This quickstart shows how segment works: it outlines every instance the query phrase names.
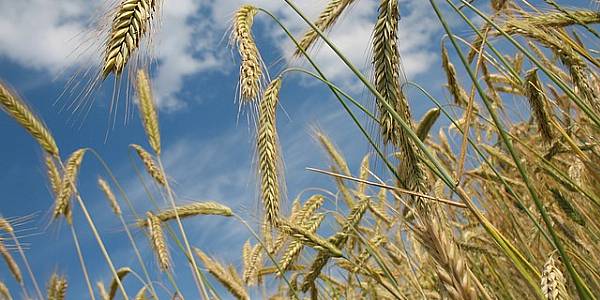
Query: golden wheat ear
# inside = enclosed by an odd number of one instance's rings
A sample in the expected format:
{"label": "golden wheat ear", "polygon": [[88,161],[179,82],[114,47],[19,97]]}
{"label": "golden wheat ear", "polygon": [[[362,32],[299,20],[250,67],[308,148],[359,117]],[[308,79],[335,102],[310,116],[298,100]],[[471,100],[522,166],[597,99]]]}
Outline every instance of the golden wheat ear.
{"label": "golden wheat ear", "polygon": [[161,151],[160,133],[157,113],[155,104],[151,89],[151,85],[148,74],[145,70],[138,70],[136,86],[139,99],[139,106],[140,114],[142,118],[142,122],[147,135],[149,143],[156,155],[160,155]]}
{"label": "golden wheat ear", "polygon": [[254,17],[258,11],[253,5],[243,5],[237,11],[234,18],[233,25],[232,40],[237,46],[241,60],[239,86],[241,103],[246,103],[254,101],[259,98],[261,89],[261,79],[263,74],[262,65],[262,60],[252,34],[252,28]]}
{"label": "golden wheat ear", "polygon": [[52,156],[59,157],[59,149],[51,133],[44,124],[29,108],[22,99],[21,99],[13,92],[0,80],[0,105],[5,112],[9,115],[31,134],[45,151]]}
{"label": "golden wheat ear", "polygon": [[47,296],[49,300],[65,300],[68,284],[66,277],[53,273],[49,281],[48,280],[47,291],[48,295]]}
{"label": "golden wheat ear", "polygon": [[106,78],[110,74],[120,75],[123,71],[130,58],[138,49],[142,39],[150,29],[151,22],[156,12],[157,1],[153,0],[122,0],[118,8],[115,13],[111,26],[110,34],[106,43],[102,68],[101,72],[102,78]]}

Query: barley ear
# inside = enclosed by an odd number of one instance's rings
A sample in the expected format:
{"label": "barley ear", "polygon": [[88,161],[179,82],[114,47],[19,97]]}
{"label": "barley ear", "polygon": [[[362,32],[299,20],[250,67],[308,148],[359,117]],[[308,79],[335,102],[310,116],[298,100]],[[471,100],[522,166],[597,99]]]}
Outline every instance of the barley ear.
{"label": "barley ear", "polygon": [[55,141],[50,132],[43,123],[16,94],[9,90],[7,86],[2,82],[0,80],[0,104],[3,110],[31,134],[45,151],[52,156],[59,157],[59,150]]}

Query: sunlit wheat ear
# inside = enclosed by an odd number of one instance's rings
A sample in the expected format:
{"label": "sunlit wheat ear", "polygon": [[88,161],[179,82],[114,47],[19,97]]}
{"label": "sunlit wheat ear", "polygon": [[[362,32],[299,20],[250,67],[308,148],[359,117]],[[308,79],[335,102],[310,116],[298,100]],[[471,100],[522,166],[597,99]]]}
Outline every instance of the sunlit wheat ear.
{"label": "sunlit wheat ear", "polygon": [[52,157],[47,155],[45,158],[46,171],[48,179],[50,183],[50,186],[55,197],[59,194],[61,186],[61,181],[62,181],[60,173],[57,168]]}
{"label": "sunlit wheat ear", "polygon": [[251,286],[256,284],[257,280],[257,273],[263,262],[263,257],[264,249],[260,244],[256,244],[250,251],[248,256],[244,258],[244,267],[243,280],[247,285]]}
{"label": "sunlit wheat ear", "polygon": [[98,290],[98,292],[100,295],[100,299],[105,300],[105,299],[109,299],[109,296],[104,284],[102,281],[98,281],[96,285]]}
{"label": "sunlit wheat ear", "polygon": [[142,161],[148,173],[156,182],[162,186],[166,186],[166,179],[164,175],[158,167],[153,158],[151,154],[147,152],[144,148],[139,145],[135,144],[129,145],[134,149]]}
{"label": "sunlit wheat ear", "polygon": [[537,68],[534,68],[526,73],[525,80],[525,87],[524,87],[534,118],[536,122],[543,141],[547,143],[551,142],[553,138],[552,127],[550,121],[550,116],[547,110],[548,103],[546,95],[540,82],[537,73]]}
{"label": "sunlit wheat ear", "polygon": [[70,200],[73,195],[74,191],[73,185],[76,184],[78,173],[87,149],[79,149],[72,153],[66,163],[64,176],[61,182],[59,191],[56,197],[53,213],[53,219],[57,219],[61,215],[65,216],[70,223],[71,207]]}
{"label": "sunlit wheat ear", "polygon": [[0,254],[4,260],[10,272],[17,282],[22,283],[23,279],[22,274],[19,267],[9,251],[5,246],[1,240],[0,241]]}
{"label": "sunlit wheat ear", "polygon": [[[360,222],[369,205],[370,201],[368,197],[363,197],[361,200],[355,203],[350,212],[344,221],[341,230],[328,240],[330,242],[335,246],[340,248],[347,242],[349,234],[353,234],[355,228]],[[331,256],[329,252],[323,251],[319,251],[316,257],[304,277],[304,280],[302,286],[302,291],[307,292],[314,283],[316,279],[321,273],[323,269],[332,256]]]}
{"label": "sunlit wheat ear", "polygon": [[55,141],[50,132],[43,123],[29,108],[26,104],[1,81],[0,82],[0,104],[3,110],[14,119],[31,134],[45,151],[52,156],[59,157],[59,150]]}
{"label": "sunlit wheat ear", "polygon": [[442,49],[441,55],[442,59],[442,66],[446,74],[447,80],[447,87],[454,100],[454,103],[462,107],[467,107],[468,101],[468,97],[466,92],[463,88],[458,81],[457,74],[456,70],[454,66],[450,61],[447,49],[443,44]]}
{"label": "sunlit wheat ear", "polygon": [[[176,207],[175,209],[169,209],[162,211],[158,212],[155,217],[162,222],[166,222],[177,218],[177,215],[181,219],[194,216],[203,215],[208,215],[233,216],[232,210],[228,207],[219,203],[213,202],[198,202],[190,204]],[[138,220],[138,226],[146,226],[146,220]]]}
{"label": "sunlit wheat ear", "polygon": [[436,122],[440,115],[441,110],[438,108],[433,108],[426,112],[425,114],[419,123],[416,129],[416,133],[419,138],[423,141],[425,141],[425,140],[429,134],[429,133],[435,122]]}
{"label": "sunlit wheat ear", "polygon": [[208,257],[205,253],[198,249],[194,249],[197,255],[203,263],[207,270],[234,296],[238,299],[242,300],[246,300],[250,299],[249,295],[243,286],[240,282],[241,280],[237,278],[237,274],[233,274],[227,270],[219,263]]}
{"label": "sunlit wheat ear", "polygon": [[[380,0],[379,13],[375,26],[373,36],[373,54],[374,84],[376,89],[383,98],[406,122],[410,123],[410,112],[407,101],[400,88],[400,72],[401,68],[399,51],[397,45],[398,39],[397,34],[399,13],[397,0]],[[382,138],[385,143],[391,143],[402,148],[408,147],[406,138],[401,127],[394,120],[390,111],[378,98],[377,103],[379,114]]]}
{"label": "sunlit wheat ear", "polygon": [[313,248],[320,251],[324,251],[329,252],[330,256],[338,257],[342,256],[342,253],[337,246],[333,244],[329,241],[306,229],[301,226],[291,224],[285,220],[279,220],[278,225],[278,229],[282,232],[301,242],[305,245]]}
{"label": "sunlit wheat ear", "polygon": [[241,60],[239,86],[241,103],[247,103],[258,99],[261,91],[262,69],[262,60],[252,34],[252,27],[254,18],[258,11],[254,6],[248,5],[243,5],[237,11],[234,18],[233,25],[232,40],[237,46]]}
{"label": "sunlit wheat ear", "polygon": [[118,282],[120,281],[126,276],[132,272],[131,268],[126,267],[122,267],[117,270],[117,277],[119,278],[113,278],[109,287],[108,297],[110,297],[107,299],[115,299],[116,294],[118,287]]}
{"label": "sunlit wheat ear", "polygon": [[139,99],[139,108],[145,130],[148,137],[149,143],[156,154],[160,156],[161,150],[160,133],[157,113],[151,89],[151,84],[146,71],[138,69],[136,86]]}
{"label": "sunlit wheat ear", "polygon": [[147,221],[146,221],[149,234],[153,248],[158,260],[160,268],[164,271],[168,270],[171,266],[171,262],[170,257],[166,243],[163,233],[160,220],[156,216],[150,212],[147,212]]}
{"label": "sunlit wheat ear", "polygon": [[[319,30],[323,32],[331,28],[350,4],[354,2],[354,0],[330,0],[327,5],[324,9],[320,14],[314,24]],[[300,40],[299,45],[300,49],[308,50],[312,46],[319,36],[317,32],[313,29],[309,28],[304,34]],[[294,56],[300,56],[303,52],[299,49],[295,49]]]}
{"label": "sunlit wheat ear", "polygon": [[68,283],[66,277],[55,273],[53,273],[48,283],[47,289],[48,291],[48,300],[65,300],[67,291]]}
{"label": "sunlit wheat ear", "polygon": [[1,296],[6,300],[11,300],[13,299],[11,294],[9,290],[5,284],[3,283],[5,282],[0,281],[0,296]]}
{"label": "sunlit wheat ear", "polygon": [[157,0],[122,0],[114,15],[109,36],[106,43],[102,69],[102,78],[106,78],[110,74],[120,75],[123,71],[130,58],[138,49],[141,41],[144,36],[150,29],[150,23],[155,13]]}
{"label": "sunlit wheat ear", "polygon": [[567,68],[572,81],[576,88],[576,92],[584,99],[592,110],[596,113],[600,113],[600,97],[594,89],[588,75],[593,73],[583,59],[568,42],[565,42],[565,36],[560,34],[559,30],[544,28],[540,28],[540,26],[533,26],[526,21],[515,19],[509,19],[503,27],[504,31],[510,34],[519,34],[536,41],[553,51]]}
{"label": "sunlit wheat ear", "polygon": [[[301,240],[295,239],[289,243],[279,263],[281,270],[285,272],[294,262],[299,255],[304,246]],[[311,233],[315,233],[321,223],[324,219],[325,215],[323,214],[318,214],[313,216],[306,222],[301,223],[295,226],[302,226],[303,229]],[[278,271],[278,274],[281,275],[281,272]]]}
{"label": "sunlit wheat ear", "polygon": [[0,230],[2,230],[8,233],[10,233],[14,232],[14,228],[12,226],[9,221],[2,217],[0,217]]}
{"label": "sunlit wheat ear", "polygon": [[111,189],[108,183],[102,178],[98,178],[98,185],[106,197],[113,211],[117,216],[121,215],[121,209],[114,194]]}
{"label": "sunlit wheat ear", "polygon": [[564,277],[562,272],[559,267],[560,261],[555,260],[552,254],[547,260],[544,266],[541,279],[541,289],[546,299],[551,300],[556,300],[571,299],[566,289],[566,281]]}
{"label": "sunlit wheat ear", "polygon": [[523,18],[532,26],[553,27],[563,27],[576,24],[591,24],[600,23],[600,12],[591,10],[564,10],[566,11],[552,12],[535,15],[528,15]]}
{"label": "sunlit wheat ear", "polygon": [[349,176],[351,173],[347,163],[344,157],[329,138],[326,134],[319,130],[314,131],[315,136],[318,141],[322,146],[329,156],[332,161],[334,162],[336,167],[341,170],[342,174]]}
{"label": "sunlit wheat ear", "polygon": [[134,298],[134,300],[146,300],[146,294],[147,286],[143,286],[136,294]]}
{"label": "sunlit wheat ear", "polygon": [[259,105],[259,115],[257,141],[258,157],[258,170],[260,178],[260,193],[264,208],[264,219],[265,223],[274,226],[279,218],[279,208],[281,193],[281,160],[276,127],[276,110],[279,99],[279,92],[281,87],[282,79],[278,77],[269,84]]}

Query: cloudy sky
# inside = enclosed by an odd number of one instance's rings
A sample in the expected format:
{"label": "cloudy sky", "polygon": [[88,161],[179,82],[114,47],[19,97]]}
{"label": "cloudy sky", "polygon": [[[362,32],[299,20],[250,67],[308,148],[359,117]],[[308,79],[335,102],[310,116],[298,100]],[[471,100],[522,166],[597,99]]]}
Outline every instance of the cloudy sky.
{"label": "cloudy sky", "polygon": [[[150,48],[145,51],[152,59],[152,76],[155,93],[159,106],[165,166],[181,203],[210,200],[224,202],[251,223],[255,223],[259,203],[255,186],[253,133],[244,115],[238,114],[238,105],[235,101],[238,70],[238,59],[234,50],[228,47],[228,30],[233,14],[241,3],[235,0],[164,0]],[[64,156],[80,147],[93,147],[110,166],[140,214],[153,207],[133,166],[141,167],[126,146],[132,143],[147,145],[137,114],[127,122],[121,105],[114,124],[109,119],[109,109],[114,87],[114,78],[110,77],[84,100],[91,104],[89,114],[79,114],[62,108],[72,103],[91,78],[88,71],[96,72],[106,34],[108,16],[115,0],[0,0],[0,78],[19,92],[45,121],[53,133]],[[87,295],[69,230],[66,224],[49,223],[49,211],[52,201],[43,165],[43,154],[30,137],[9,118],[0,114],[0,135],[3,140],[0,180],[3,192],[0,213],[6,217],[33,216],[19,227],[19,234],[27,246],[27,254],[40,281],[45,281],[54,270],[67,274],[71,282],[70,295]],[[301,75],[289,74],[284,80],[278,119],[279,133],[284,156],[289,199],[307,188],[331,188],[330,179],[305,171],[305,166],[327,168],[327,158],[312,137],[312,129],[319,128],[328,133],[346,156],[352,169],[356,170],[362,156],[370,150],[348,116],[322,85]],[[444,80],[437,57],[443,30],[426,0],[400,0],[401,14],[399,45],[407,77],[430,89],[436,97],[443,99],[449,96],[440,88]],[[97,176],[107,176],[97,159],[90,154],[84,162],[80,178],[81,192],[117,265],[138,267],[125,234],[95,185]],[[370,40],[378,1],[358,0],[329,34],[342,51],[368,75],[370,71]],[[239,264],[240,248],[249,235],[239,222],[216,217],[208,217],[184,222],[193,244],[224,260]],[[305,65],[302,61],[290,59],[291,45],[282,32],[266,15],[258,14],[253,33],[272,77],[286,65]],[[373,99],[328,48],[322,45],[311,52],[330,79],[343,87],[371,108]],[[75,210],[75,221],[93,281],[109,281],[110,276],[80,211]],[[300,35],[307,26],[282,0],[249,1],[271,11],[295,34]],[[184,293],[192,299],[196,296],[188,269],[176,253],[177,279]],[[420,95],[410,92],[410,99],[416,120],[433,105]],[[157,269],[142,232],[134,229],[133,233],[153,272]],[[327,2],[321,1],[296,1],[313,20]],[[6,269],[1,267],[0,278],[18,293]],[[132,277],[127,280],[133,291],[140,284]],[[120,104],[127,98],[125,81]],[[470,38],[469,30],[460,28],[458,32]],[[124,215],[133,223],[133,214],[128,212]]]}

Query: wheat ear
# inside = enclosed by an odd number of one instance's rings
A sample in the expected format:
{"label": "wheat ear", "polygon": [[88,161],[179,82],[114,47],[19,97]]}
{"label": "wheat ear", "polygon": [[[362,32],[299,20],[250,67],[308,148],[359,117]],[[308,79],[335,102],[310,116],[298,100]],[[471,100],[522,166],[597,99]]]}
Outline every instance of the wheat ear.
{"label": "wheat ear", "polygon": [[86,152],[86,149],[79,149],[72,153],[67,161],[63,178],[61,181],[60,189],[56,198],[53,213],[53,219],[57,218],[61,215],[65,216],[69,222],[71,217],[70,200],[74,192],[72,182],[74,185],[77,180],[79,170]]}
{"label": "wheat ear", "polygon": [[11,294],[9,290],[5,284],[4,282],[0,281],[0,294],[3,298],[5,300],[11,300],[13,299]]}
{"label": "wheat ear", "polygon": [[161,222],[155,215],[150,212],[147,212],[147,227],[149,231],[149,235],[156,255],[158,259],[160,267],[164,271],[168,270],[171,265],[170,261],[170,257],[166,243],[161,226]]}
{"label": "wheat ear", "polygon": [[99,187],[105,195],[113,211],[117,216],[121,215],[122,212],[116,198],[109,185],[103,178],[98,178],[98,185]]}
{"label": "wheat ear", "polygon": [[139,107],[142,120],[149,142],[156,155],[160,155],[161,151],[161,147],[159,125],[155,104],[151,88],[151,84],[146,71],[142,70],[138,70],[136,83],[139,100]]}
{"label": "wheat ear", "polygon": [[61,181],[62,181],[60,173],[52,157],[47,155],[45,158],[45,162],[47,174],[48,179],[50,183],[50,186],[55,197],[59,194],[61,186]]}
{"label": "wheat ear", "polygon": [[[320,14],[314,24],[321,32],[325,31],[331,28],[350,4],[354,2],[354,0],[330,0],[324,9]],[[306,31],[300,40],[298,49],[295,49],[294,56],[300,56],[302,53],[302,49],[306,51],[312,46],[319,36],[317,32],[311,27],[311,28]]]}
{"label": "wheat ear", "polygon": [[142,161],[149,175],[158,183],[162,186],[166,186],[166,178],[157,165],[154,159],[151,154],[147,152],[144,148],[139,145],[135,144],[129,145],[134,149]]}
{"label": "wheat ear", "polygon": [[3,110],[14,119],[33,136],[43,149],[49,154],[55,157],[59,157],[59,150],[55,141],[50,132],[43,123],[16,94],[10,91],[4,83],[0,81],[0,104]]}
{"label": "wheat ear", "polygon": [[[165,222],[176,219],[177,214],[180,219],[200,215],[211,215],[232,216],[233,214],[232,210],[228,207],[218,203],[214,202],[197,202],[190,204],[176,207],[175,209],[169,209],[162,211],[158,212],[155,216],[159,219],[160,222]],[[145,220],[138,221],[138,226],[142,227],[147,225]]]}
{"label": "wheat ear", "polygon": [[222,284],[226,287],[228,291],[238,299],[243,300],[250,300],[248,293],[240,282],[241,280],[236,275],[229,272],[220,264],[209,257],[205,253],[198,249],[194,249],[197,255],[203,263],[209,272]]}
{"label": "wheat ear", "polygon": [[545,296],[547,300],[564,300],[571,299],[566,289],[566,281],[564,277],[562,272],[559,267],[560,261],[555,260],[551,254],[544,265],[541,280],[541,287],[543,295]]}
{"label": "wheat ear", "polygon": [[7,248],[6,248],[4,244],[0,239],[0,254],[3,258],[7,265],[10,272],[18,283],[22,283],[23,279],[22,274],[19,267]]}
{"label": "wheat ear", "polygon": [[549,143],[552,141],[553,137],[552,129],[550,119],[550,115],[547,110],[547,98],[542,86],[537,75],[537,68],[528,71],[525,77],[525,89],[527,98],[540,133],[544,142]]}
{"label": "wheat ear", "polygon": [[130,273],[133,271],[128,267],[124,267],[117,270],[117,277],[119,278],[113,278],[109,287],[108,298],[109,296],[108,300],[113,300],[116,295],[117,290],[119,281],[123,281],[121,280]]}
{"label": "wheat ear", "polygon": [[276,110],[279,99],[279,91],[281,87],[282,78],[277,78],[271,82],[267,88],[259,106],[259,117],[257,146],[261,196],[265,211],[265,223],[274,226],[279,218],[280,188],[281,179],[280,170],[280,159],[279,148],[276,125]]}
{"label": "wheat ear", "polygon": [[67,279],[63,276],[60,276],[55,273],[53,273],[48,283],[47,289],[48,291],[48,300],[65,300],[68,284]]}
{"label": "wheat ear", "polygon": [[240,87],[240,96],[243,101],[249,102],[258,99],[261,88],[261,79],[262,75],[261,58],[252,34],[252,28],[254,17],[258,11],[253,5],[244,5],[239,8],[234,17],[232,37],[233,41],[237,46],[241,60],[239,89]]}
{"label": "wheat ear", "polygon": [[110,32],[109,37],[106,43],[102,69],[102,77],[105,78],[111,73],[120,75],[125,67],[131,56],[138,50],[141,40],[150,28],[150,24],[156,9],[157,0],[122,0],[114,16]]}

